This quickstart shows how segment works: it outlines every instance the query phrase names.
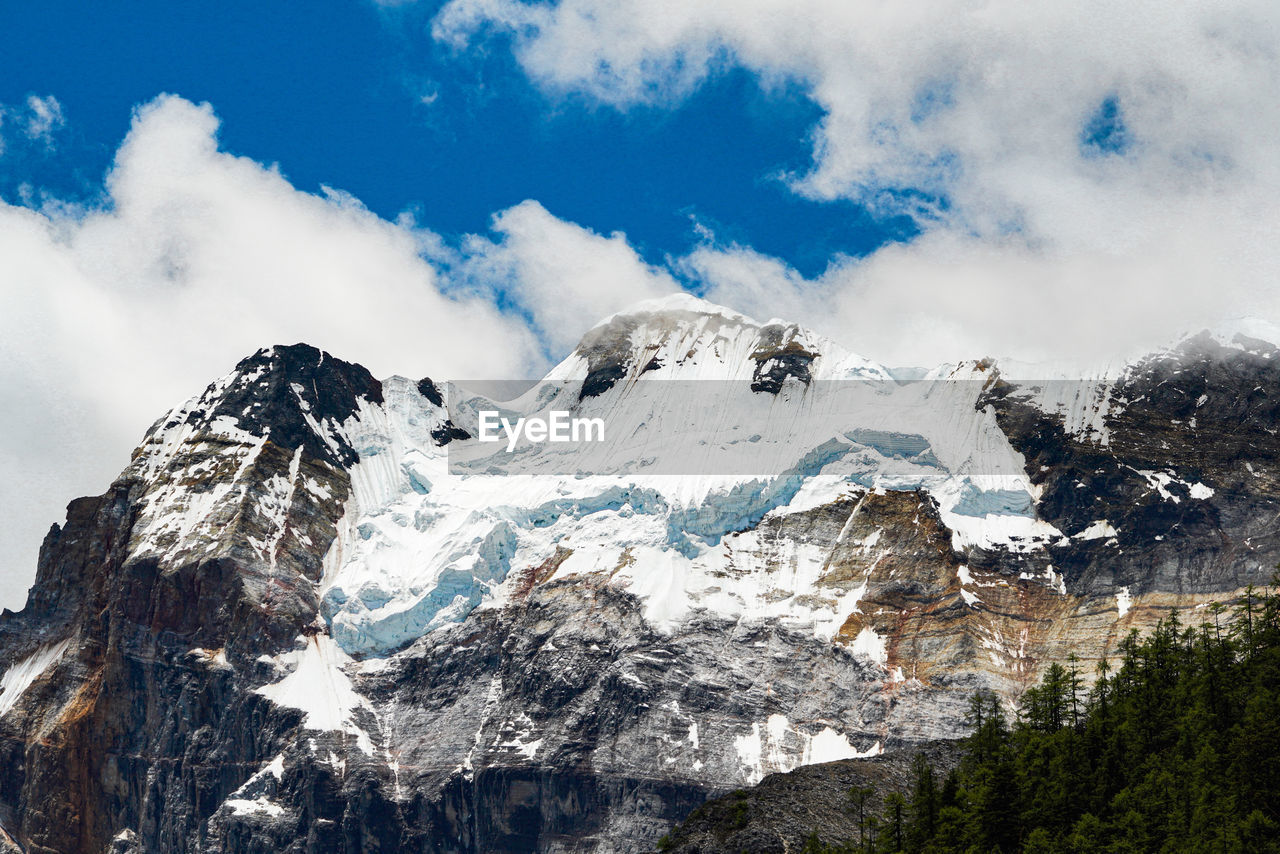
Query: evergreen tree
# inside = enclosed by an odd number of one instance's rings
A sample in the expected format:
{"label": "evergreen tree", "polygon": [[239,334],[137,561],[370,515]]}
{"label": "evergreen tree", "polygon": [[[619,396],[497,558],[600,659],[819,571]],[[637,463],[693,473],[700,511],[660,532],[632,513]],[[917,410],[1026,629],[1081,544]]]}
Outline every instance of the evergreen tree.
{"label": "evergreen tree", "polygon": [[936,834],[940,807],[940,794],[937,787],[934,771],[923,752],[914,757],[912,766],[913,786],[910,803],[910,826],[907,833],[906,850],[912,854],[918,854]]}
{"label": "evergreen tree", "polygon": [[866,810],[867,801],[874,795],[875,791],[872,787],[855,787],[850,789],[848,794],[851,806],[856,812],[858,819],[858,828],[859,832],[858,843],[858,850],[863,851],[867,850],[869,840]]}

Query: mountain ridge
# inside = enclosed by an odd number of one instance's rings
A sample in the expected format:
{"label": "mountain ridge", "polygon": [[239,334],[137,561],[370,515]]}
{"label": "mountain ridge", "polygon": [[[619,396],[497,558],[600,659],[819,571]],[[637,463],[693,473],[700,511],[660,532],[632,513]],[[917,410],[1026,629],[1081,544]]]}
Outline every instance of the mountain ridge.
{"label": "mountain ridge", "polygon": [[[265,348],[156,423],[119,479],[99,498],[78,499],[46,539],[28,606],[0,618],[0,798],[6,830],[27,852],[329,850],[641,851],[705,797],[810,763],[875,754],[960,734],[967,695],[988,688],[1011,702],[1051,660],[1103,658],[1129,630],[1148,627],[1170,607],[1207,607],[1268,576],[1280,552],[1274,532],[1280,451],[1273,429],[1280,370],[1274,348],[1230,347],[1209,337],[1139,361],[1127,373],[1066,392],[1003,376],[985,360],[939,370],[952,384],[898,383],[882,368],[794,325],[690,311],[688,299],[602,323],[543,383],[579,411],[662,416],[670,399],[646,397],[669,370],[673,386],[706,379],[712,365],[730,364],[723,398],[771,415],[753,426],[769,442],[768,420],[825,399],[831,377],[904,394],[884,418],[932,412],[921,433],[891,433],[858,414],[819,455],[776,436],[777,474],[484,475],[451,474],[450,459],[474,434],[437,382],[384,379],[306,345]],[[650,438],[659,452],[672,432]]]}

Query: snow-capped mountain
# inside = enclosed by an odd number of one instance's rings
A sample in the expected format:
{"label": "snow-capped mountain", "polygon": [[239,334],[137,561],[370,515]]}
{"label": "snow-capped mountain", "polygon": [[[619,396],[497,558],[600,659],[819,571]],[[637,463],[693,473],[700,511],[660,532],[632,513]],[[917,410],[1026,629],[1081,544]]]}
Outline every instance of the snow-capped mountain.
{"label": "snow-capped mountain", "polygon": [[[1278,350],[1254,338],[1207,333],[1085,380],[1006,371],[984,359],[909,379],[790,323],[756,320],[684,295],[641,305],[601,322],[550,375],[510,399],[465,382],[385,379],[304,345],[264,349],[152,426],[128,467],[102,497],[76,500],[46,540],[27,608],[0,619],[0,830],[24,851],[641,851],[709,794],[757,781],[767,773],[959,735],[968,695],[987,687],[1012,700],[1048,662],[1076,654],[1086,667],[1175,606],[1193,611],[1268,579],[1279,556]],[[515,419],[559,412],[604,426],[601,442],[482,442],[484,411]]]}

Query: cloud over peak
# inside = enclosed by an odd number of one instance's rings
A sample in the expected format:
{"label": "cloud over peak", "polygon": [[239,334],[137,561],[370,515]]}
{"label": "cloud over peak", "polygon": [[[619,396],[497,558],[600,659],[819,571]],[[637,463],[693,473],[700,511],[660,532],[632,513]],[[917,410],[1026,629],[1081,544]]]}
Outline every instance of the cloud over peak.
{"label": "cloud over peak", "polygon": [[[926,361],[960,349],[1032,356],[1076,356],[1129,350],[1223,315],[1276,312],[1280,305],[1280,254],[1271,249],[1280,230],[1280,135],[1280,102],[1270,94],[1280,89],[1280,6],[1263,0],[1229,0],[1171,8],[1157,3],[1028,4],[1019,0],[890,4],[856,0],[698,0],[675,4],[653,0],[452,0],[435,18],[434,37],[460,47],[501,34],[529,78],[551,93],[576,93],[615,107],[678,103],[709,77],[735,66],[756,74],[762,86],[798,83],[821,109],[809,169],[790,178],[792,191],[818,200],[850,200],[886,214],[909,212],[924,226],[922,236],[857,259],[836,258],[825,275],[811,282],[745,246],[703,247],[682,262],[722,302],[775,302],[884,358]],[[1052,329],[1038,329],[1037,318],[1050,316]]]}

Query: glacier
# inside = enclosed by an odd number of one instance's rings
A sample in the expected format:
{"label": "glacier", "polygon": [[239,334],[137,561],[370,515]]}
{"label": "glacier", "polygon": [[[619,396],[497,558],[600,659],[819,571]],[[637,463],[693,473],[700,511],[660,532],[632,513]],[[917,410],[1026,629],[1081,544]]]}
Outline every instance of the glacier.
{"label": "glacier", "polygon": [[[450,385],[450,403],[441,406],[421,395],[412,381],[394,376],[383,384],[384,405],[365,405],[336,431],[357,452],[347,524],[331,551],[342,556],[325,584],[322,609],[334,639],[348,655],[383,656],[444,625],[461,621],[477,608],[502,606],[520,584],[511,568],[555,565],[555,578],[604,571],[644,600],[653,624],[670,630],[691,614],[707,611],[737,618],[798,620],[829,637],[852,602],[847,589],[823,589],[818,568],[796,555],[797,571],[784,579],[751,572],[730,582],[723,577],[726,555],[739,554],[744,532],[772,514],[782,515],[813,504],[816,489],[830,495],[877,489],[922,490],[934,496],[959,542],[989,546],[1048,543],[1062,534],[1034,517],[1034,489],[991,413],[974,406],[986,375],[978,365],[939,368],[923,381],[895,381],[886,369],[794,325],[761,323],[685,295],[646,304],[605,321],[564,361],[515,400],[494,403]],[[605,417],[616,439],[595,447],[524,443],[514,455],[491,443],[436,442],[445,422],[474,437],[477,412],[489,405],[511,414],[567,409],[579,415]],[[805,352],[804,376],[784,376],[773,394],[751,387],[771,354]],[[597,381],[585,395],[593,371],[611,378]]]}

